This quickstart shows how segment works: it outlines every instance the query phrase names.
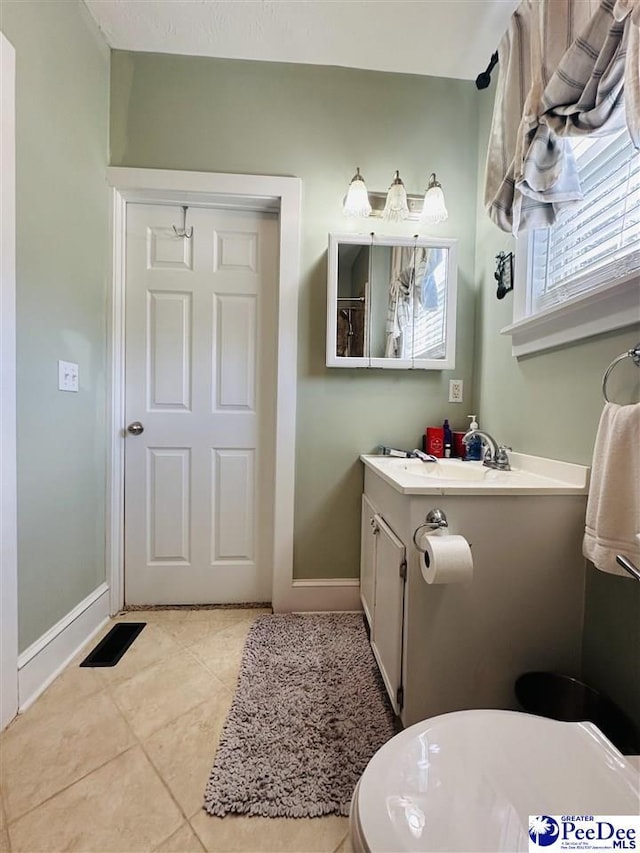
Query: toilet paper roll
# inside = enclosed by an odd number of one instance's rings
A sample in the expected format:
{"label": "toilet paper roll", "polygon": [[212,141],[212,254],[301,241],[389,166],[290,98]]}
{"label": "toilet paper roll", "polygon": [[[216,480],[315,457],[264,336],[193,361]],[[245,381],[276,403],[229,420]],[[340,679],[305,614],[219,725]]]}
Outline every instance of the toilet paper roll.
{"label": "toilet paper roll", "polygon": [[447,584],[469,582],[473,579],[473,561],[469,544],[462,535],[446,535],[442,536],[428,535],[423,538],[421,544],[426,551],[421,557],[421,566],[422,574],[426,582],[430,584]]}

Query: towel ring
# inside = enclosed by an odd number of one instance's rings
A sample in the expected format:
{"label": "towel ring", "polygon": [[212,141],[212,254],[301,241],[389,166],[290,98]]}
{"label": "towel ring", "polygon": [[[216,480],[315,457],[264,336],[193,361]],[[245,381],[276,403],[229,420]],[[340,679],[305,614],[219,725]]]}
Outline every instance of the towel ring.
{"label": "towel ring", "polygon": [[611,402],[608,397],[606,387],[609,376],[615,366],[620,362],[627,358],[631,358],[634,364],[638,367],[640,367],[640,343],[630,349],[613,360],[605,372],[603,377],[602,386],[602,392],[605,402]]}

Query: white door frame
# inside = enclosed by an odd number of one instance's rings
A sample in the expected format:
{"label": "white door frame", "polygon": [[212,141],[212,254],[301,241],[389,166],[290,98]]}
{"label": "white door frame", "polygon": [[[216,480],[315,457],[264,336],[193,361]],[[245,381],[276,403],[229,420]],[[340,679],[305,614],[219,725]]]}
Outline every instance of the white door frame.
{"label": "white door frame", "polygon": [[301,181],[297,178],[112,167],[107,170],[108,183],[112,188],[112,285],[110,305],[109,356],[110,371],[109,420],[111,434],[108,475],[107,570],[111,592],[111,612],[116,613],[124,605],[124,362],[126,206],[128,202],[188,204],[279,212],[279,251],[277,293],[277,351],[273,578],[272,599],[274,610],[288,610],[293,582],[293,545],[298,296],[300,268]]}
{"label": "white door frame", "polygon": [[16,328],[15,305],[16,280],[15,257],[15,50],[4,35],[0,32],[0,171],[2,178],[0,185],[0,407],[0,610],[1,627],[0,648],[0,731],[16,716],[18,708],[18,611],[17,588],[17,502],[16,479],[16,364],[15,341]]}

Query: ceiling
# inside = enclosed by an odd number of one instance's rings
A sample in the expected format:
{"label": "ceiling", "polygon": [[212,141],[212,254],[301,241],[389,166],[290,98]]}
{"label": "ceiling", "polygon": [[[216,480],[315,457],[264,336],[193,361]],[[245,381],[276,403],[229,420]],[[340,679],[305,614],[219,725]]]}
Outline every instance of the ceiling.
{"label": "ceiling", "polygon": [[316,64],[474,80],[487,65],[519,0],[84,0],[111,47],[117,49],[241,59]]}

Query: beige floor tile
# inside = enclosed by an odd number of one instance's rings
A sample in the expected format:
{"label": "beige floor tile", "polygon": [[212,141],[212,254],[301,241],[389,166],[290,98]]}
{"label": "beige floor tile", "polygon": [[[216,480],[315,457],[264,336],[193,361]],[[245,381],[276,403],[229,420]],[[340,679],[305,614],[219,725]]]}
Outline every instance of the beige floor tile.
{"label": "beige floor tile", "polygon": [[221,685],[211,699],[197,706],[158,731],[143,743],[145,751],[168,786],[188,818],[202,809],[205,788],[212,767],[219,738],[233,698],[232,693]]}
{"label": "beige floor tile", "polygon": [[[79,667],[78,663],[84,659],[94,645],[91,646],[76,657],[34,703],[25,712],[32,720],[46,716],[66,711],[76,705],[79,701],[104,689],[104,683],[99,677],[95,668]],[[95,638],[94,646],[100,639]]]}
{"label": "beige floor tile", "polygon": [[[223,610],[195,611],[198,615],[193,618],[176,619],[169,623],[165,623],[165,629],[176,639],[187,647],[204,642],[216,634],[235,626],[250,627],[258,616],[265,615],[271,611],[255,609],[251,610],[239,610]],[[247,635],[242,630],[243,642]]]}
{"label": "beige floor tile", "polygon": [[114,619],[119,622],[142,622],[153,623],[162,625],[175,620],[183,618],[184,611],[176,609],[161,610],[139,610],[123,611],[117,614]]}
{"label": "beige floor tile", "polygon": [[[183,647],[161,626],[154,623],[148,623],[118,663],[113,667],[103,667],[95,670],[101,680],[108,685],[118,684],[140,673],[146,668],[177,653]],[[144,618],[138,621],[146,621]]]}
{"label": "beige floor tile", "polygon": [[[8,831],[6,825],[6,819],[4,803],[4,797],[2,793],[2,788],[0,788],[0,853],[8,853],[10,850]],[[2,759],[0,751],[0,762]],[[1,744],[0,749],[1,751]]]}
{"label": "beige floor tile", "polygon": [[335,853],[354,853],[351,843],[350,835],[348,831],[347,834],[342,842],[336,850]]}
{"label": "beige floor tile", "polygon": [[330,816],[319,818],[287,819],[276,819],[234,816],[215,818],[203,811],[190,820],[192,826],[209,853],[242,853],[248,851],[265,853],[333,853],[343,840],[348,830],[348,819],[344,817]]}
{"label": "beige floor tile", "polygon": [[189,824],[185,823],[180,829],[156,849],[155,853],[202,853],[204,849],[198,838]]}
{"label": "beige floor tile", "polygon": [[80,851],[94,853],[110,851],[149,851],[154,849],[179,828],[184,819],[144,754],[139,747],[134,747],[51,799],[41,806],[10,825],[10,837],[13,850],[17,853],[32,853],[36,851]]}
{"label": "beige floor tile", "polygon": [[178,607],[169,609],[149,610],[134,610],[121,612],[115,618],[121,621],[145,621],[163,624],[187,620],[191,622],[210,620],[212,614],[229,614],[228,618],[234,621],[246,618],[249,613],[253,619],[258,615],[267,614],[272,612],[271,608],[197,608],[191,609]]}
{"label": "beige floor tile", "polygon": [[43,715],[26,713],[18,717],[3,734],[0,746],[2,753],[2,774],[5,805],[8,821],[12,820],[119,754],[136,741],[108,693],[103,691],[80,700],[59,713]]}
{"label": "beige floor tile", "polygon": [[204,641],[195,644],[190,647],[190,651],[197,656],[200,661],[228,687],[235,691],[245,642],[251,623],[239,623],[214,634]]}
{"label": "beige floor tile", "polygon": [[138,737],[145,738],[202,702],[213,697],[220,688],[220,682],[194,657],[186,650],[180,649],[179,653],[146,668],[138,674],[112,687],[112,696]]}
{"label": "beige floor tile", "polygon": [[188,618],[191,622],[200,621],[206,621],[211,619],[213,614],[217,618],[221,617],[226,620],[231,624],[240,621],[251,621],[260,615],[268,614],[272,613],[271,608],[239,608],[219,608],[176,611],[178,618]]}

